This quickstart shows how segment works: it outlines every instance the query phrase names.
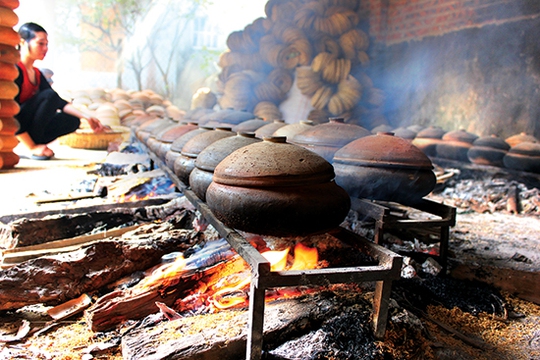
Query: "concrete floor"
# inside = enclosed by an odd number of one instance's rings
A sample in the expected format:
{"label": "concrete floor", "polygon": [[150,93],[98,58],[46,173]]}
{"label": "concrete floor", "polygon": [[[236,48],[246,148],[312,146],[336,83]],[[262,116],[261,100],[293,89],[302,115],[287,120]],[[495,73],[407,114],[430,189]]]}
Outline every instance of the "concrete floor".
{"label": "concrete floor", "polygon": [[56,154],[52,160],[42,161],[32,160],[27,157],[28,151],[20,145],[13,150],[21,157],[18,164],[12,169],[0,169],[0,216],[41,211],[50,208],[49,204],[36,205],[36,199],[54,195],[64,195],[74,189],[80,190],[92,177],[88,175],[88,171],[93,170],[97,164],[103,161],[107,155],[107,151],[97,150],[76,149],[54,142],[50,146]]}

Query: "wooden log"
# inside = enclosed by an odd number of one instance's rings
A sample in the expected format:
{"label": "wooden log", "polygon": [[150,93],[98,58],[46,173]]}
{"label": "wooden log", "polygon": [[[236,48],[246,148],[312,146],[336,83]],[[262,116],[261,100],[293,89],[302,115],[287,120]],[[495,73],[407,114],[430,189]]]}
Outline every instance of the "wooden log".
{"label": "wooden log", "polygon": [[172,251],[181,251],[187,249],[198,241],[195,231],[175,228],[174,224],[168,222],[160,224],[148,224],[132,232],[126,233],[122,238],[97,242],[76,251],[33,259],[0,271],[0,310],[8,310],[15,309],[28,305],[41,303],[49,305],[56,305],[79,296],[85,293],[91,293],[125,276],[135,272],[145,270],[161,262],[161,257]]}
{"label": "wooden log", "polygon": [[93,306],[85,311],[85,317],[93,331],[105,331],[128,320],[137,320],[159,311],[156,302],[160,302],[171,307],[177,299],[186,297],[199,282],[204,282],[209,288],[224,276],[244,270],[246,265],[238,256],[235,259],[213,265],[200,270],[181,272],[172,275],[150,287],[136,286],[134,288],[110,293],[97,300]]}

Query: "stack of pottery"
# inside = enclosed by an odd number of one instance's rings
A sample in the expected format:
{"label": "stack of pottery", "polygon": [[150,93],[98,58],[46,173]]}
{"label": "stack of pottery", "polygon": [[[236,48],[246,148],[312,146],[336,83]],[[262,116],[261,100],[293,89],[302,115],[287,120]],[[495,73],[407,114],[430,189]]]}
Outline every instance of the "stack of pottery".
{"label": "stack of pottery", "polygon": [[336,175],[336,183],[345,189],[351,197],[397,202],[405,204],[413,204],[432,191],[436,183],[436,179],[430,159],[419,149],[406,140],[395,136],[391,133],[381,133],[360,138],[349,143],[335,153],[333,163]]}
{"label": "stack of pottery", "polygon": [[503,165],[503,158],[511,147],[504,140],[494,135],[490,135],[492,136],[480,137],[473,142],[471,147],[468,151],[467,156],[471,163],[482,165],[486,165],[502,167]]}
{"label": "stack of pottery", "polygon": [[167,152],[165,156],[165,163],[170,169],[174,170],[174,162],[181,154],[182,149],[185,144],[194,137],[204,132],[213,130],[213,127],[198,127],[198,128],[188,132],[180,136],[174,140],[171,144],[170,148]]}
{"label": "stack of pottery", "polygon": [[345,124],[343,118],[330,118],[329,122],[313,126],[313,127],[294,136],[289,142],[303,147],[314,152],[331,163],[335,152],[350,142],[359,138],[367,136],[371,134],[368,130],[360,126],[352,124]]}
{"label": "stack of pottery", "polygon": [[234,136],[235,134],[230,127],[221,127],[210,131],[203,132],[190,139],[182,148],[181,154],[175,159],[173,167],[174,172],[183,183],[187,185],[189,184],[189,180],[190,174],[195,167],[195,160],[202,150],[214,142],[224,138]]}
{"label": "stack of pottery", "polygon": [[195,160],[195,167],[191,172],[189,178],[189,183],[191,188],[194,192],[201,200],[205,201],[206,197],[206,191],[212,180],[215,167],[227,156],[236,150],[248,145],[261,141],[260,139],[256,138],[254,133],[239,133],[235,136],[227,137],[214,142],[201,151]]}
{"label": "stack of pottery", "polygon": [[442,138],[442,142],[436,145],[437,155],[438,157],[453,160],[465,162],[469,162],[468,153],[469,149],[472,147],[472,143],[479,137],[476,135],[468,132],[462,129],[458,130],[445,133]]}
{"label": "stack of pottery", "polygon": [[433,157],[437,155],[437,145],[442,142],[442,137],[446,133],[442,128],[435,126],[430,126],[417,132],[416,136],[411,143],[421,150],[428,156]]}
{"label": "stack of pottery", "polygon": [[350,199],[347,193],[335,183],[333,166],[322,157],[302,147],[287,143],[285,137],[269,137],[263,141],[246,146],[230,154],[216,166],[212,182],[206,192],[207,203],[215,216],[227,226],[247,232],[277,236],[298,236],[325,231],[337,227],[344,219],[350,210]]}
{"label": "stack of pottery", "polygon": [[503,161],[505,167],[516,170],[529,172],[540,173],[540,143],[524,141],[512,146],[506,155],[504,156]]}
{"label": "stack of pottery", "polygon": [[20,39],[18,34],[13,28],[18,22],[18,17],[13,10],[19,6],[19,0],[4,2],[0,2],[0,8],[1,12],[0,21],[0,121],[0,169],[13,168],[19,161],[19,156],[12,151],[19,144],[15,134],[19,129],[19,123],[14,117],[20,110],[18,103],[14,100],[19,91],[17,86],[14,81],[18,75],[18,70],[15,64],[21,59],[18,51],[15,47],[19,45]]}

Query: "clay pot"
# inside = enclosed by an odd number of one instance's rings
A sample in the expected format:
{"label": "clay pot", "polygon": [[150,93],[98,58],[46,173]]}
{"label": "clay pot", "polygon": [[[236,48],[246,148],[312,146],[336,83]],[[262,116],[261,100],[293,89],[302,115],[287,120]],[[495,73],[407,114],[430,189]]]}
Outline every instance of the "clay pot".
{"label": "clay pot", "polygon": [[270,137],[261,142],[249,145],[233,152],[219,163],[215,168],[213,180],[206,192],[207,204],[217,218],[230,227],[249,232],[277,236],[298,236],[321,232],[337,227],[344,220],[350,208],[350,199],[347,193],[334,182],[334,172],[331,164],[318,155],[302,147],[287,143],[285,137]]}
{"label": "clay pot", "polygon": [[358,139],[346,145],[335,153],[333,163],[336,175],[336,183],[345,189],[351,197],[397,202],[405,204],[413,204],[432,191],[436,184],[436,179],[430,159],[419,149],[408,141],[388,133],[377,134]]}
{"label": "clay pot", "polygon": [[[231,125],[235,125],[253,118],[254,117],[253,113],[245,111],[240,110],[236,110],[229,108],[230,109],[225,109],[217,111],[208,117],[208,121],[215,121],[219,123],[223,123]],[[201,121],[202,124],[202,118]]]}
{"label": "clay pot", "polygon": [[155,116],[149,116],[149,119],[142,123],[135,131],[136,136],[141,142],[146,143],[148,138],[155,129],[160,127],[170,125],[170,120],[162,118]]}
{"label": "clay pot", "polygon": [[503,167],[503,159],[510,147],[504,140],[494,135],[485,137],[481,137],[475,140],[472,145],[467,154],[470,161],[475,164]]}
{"label": "clay pot", "polygon": [[165,121],[151,130],[149,134],[145,134],[141,133],[141,137],[145,138],[145,142],[147,146],[152,152],[157,153],[157,149],[161,143],[157,140],[157,136],[161,133],[179,124],[169,119],[164,119]]}
{"label": "clay pot", "polygon": [[534,137],[534,136],[526,134],[525,132],[521,132],[521,133],[508,137],[505,141],[512,147],[522,142],[529,142],[536,143],[540,141]]}
{"label": "clay pot", "polygon": [[373,134],[377,134],[383,132],[390,132],[394,128],[387,124],[381,124],[371,129],[371,133]]}
{"label": "clay pot", "polygon": [[314,126],[314,122],[310,120],[303,120],[296,123],[286,125],[277,129],[271,136],[285,136],[288,140],[293,138],[295,135],[312,128]]}
{"label": "clay pot", "polygon": [[505,167],[516,170],[536,173],[540,173],[540,143],[526,142],[521,142],[511,148],[504,157],[503,160]]}
{"label": "clay pot", "polygon": [[438,157],[458,161],[469,162],[468,153],[469,149],[472,147],[472,143],[479,137],[476,135],[468,132],[462,129],[448,132],[442,137],[442,142],[436,145],[437,155]]}
{"label": "clay pot", "polygon": [[192,122],[198,122],[200,118],[208,114],[216,112],[214,110],[206,108],[195,108],[197,109],[188,110],[184,116],[184,120]]}
{"label": "clay pot", "polygon": [[435,157],[437,154],[436,146],[442,142],[442,137],[446,132],[441,128],[436,126],[430,126],[418,132],[412,143],[414,145],[424,152],[428,156]]}
{"label": "clay pot", "polygon": [[409,128],[399,127],[392,131],[393,134],[394,132],[394,136],[402,138],[411,141],[416,137],[417,133]]}
{"label": "clay pot", "polygon": [[232,130],[236,132],[254,132],[261,127],[266,125],[270,123],[269,122],[263,119],[259,118],[255,118],[242,122],[235,126],[233,126]]}
{"label": "clay pot", "polygon": [[273,121],[259,128],[255,131],[255,136],[258,138],[262,139],[265,137],[271,137],[275,131],[287,125],[284,120],[273,120]]}
{"label": "clay pot", "polygon": [[415,124],[408,126],[407,129],[412,131],[418,134],[420,132],[424,130],[425,128],[424,126],[416,124]]}
{"label": "clay pot", "polygon": [[186,133],[187,134],[182,135],[171,143],[171,146],[165,157],[165,163],[170,169],[174,170],[174,162],[181,154],[182,149],[185,144],[194,137],[204,132],[213,130],[213,128],[205,127],[200,127],[196,129]]}
{"label": "clay pot", "polygon": [[352,124],[345,124],[343,118],[331,118],[328,123],[319,124],[305,131],[294,136],[289,142],[303,147],[314,152],[322,157],[329,162],[331,162],[336,151],[352,141],[372,134],[368,130],[360,126]]}
{"label": "clay pot", "polygon": [[183,124],[178,124],[167,129],[156,136],[156,140],[159,142],[159,146],[157,146],[155,152],[160,159],[165,160],[166,154],[170,149],[173,141],[188,132],[194,130],[198,128],[197,124],[193,123],[181,123]]}
{"label": "clay pot", "polygon": [[188,141],[186,143],[183,147],[180,155],[175,159],[173,167],[174,172],[185,185],[189,184],[189,177],[191,172],[195,167],[195,160],[201,151],[214,142],[224,138],[233,136],[236,134],[229,129],[231,128],[217,128],[217,129],[201,133],[195,136]]}
{"label": "clay pot", "polygon": [[254,133],[239,133],[235,136],[227,137],[214,142],[201,151],[195,161],[195,167],[191,172],[189,178],[190,187],[201,200],[205,201],[206,197],[206,191],[212,180],[215,167],[227,156],[236,150],[251,144],[262,141],[261,139],[256,138]]}

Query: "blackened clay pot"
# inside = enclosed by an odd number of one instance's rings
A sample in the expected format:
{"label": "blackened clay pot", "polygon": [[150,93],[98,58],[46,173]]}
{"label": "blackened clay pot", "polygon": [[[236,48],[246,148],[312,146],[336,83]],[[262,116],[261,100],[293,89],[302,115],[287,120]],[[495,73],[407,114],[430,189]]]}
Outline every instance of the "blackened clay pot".
{"label": "blackened clay pot", "polygon": [[206,201],[215,216],[227,226],[247,232],[276,236],[299,236],[326,231],[337,227],[347,215],[350,208],[350,199],[347,193],[334,182],[334,173],[332,165],[320,156],[302,147],[287,143],[285,137],[270,137],[261,142],[246,146],[230,154],[216,166],[212,182],[206,191]]}
{"label": "blackened clay pot", "polygon": [[432,170],[433,166],[428,157],[419,149],[406,140],[389,134],[378,134],[369,136],[353,141],[336,152],[333,163],[336,175],[336,183],[345,189],[351,197],[376,200],[391,201],[406,204],[413,204],[432,191],[436,184],[436,177]]}

